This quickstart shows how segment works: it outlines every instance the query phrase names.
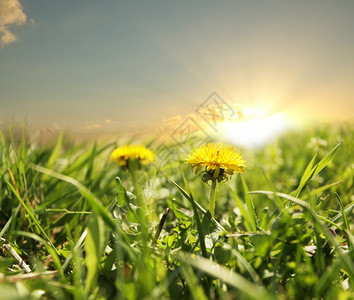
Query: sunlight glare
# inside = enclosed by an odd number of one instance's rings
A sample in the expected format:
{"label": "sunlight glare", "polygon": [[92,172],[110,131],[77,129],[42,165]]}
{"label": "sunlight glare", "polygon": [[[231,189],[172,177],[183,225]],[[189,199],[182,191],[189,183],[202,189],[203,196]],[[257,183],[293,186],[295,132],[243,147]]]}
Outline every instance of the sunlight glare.
{"label": "sunlight glare", "polygon": [[243,109],[241,114],[242,118],[238,120],[223,122],[221,126],[222,137],[228,142],[250,148],[256,148],[264,145],[270,142],[289,127],[286,121],[279,113],[268,114],[251,108]]}

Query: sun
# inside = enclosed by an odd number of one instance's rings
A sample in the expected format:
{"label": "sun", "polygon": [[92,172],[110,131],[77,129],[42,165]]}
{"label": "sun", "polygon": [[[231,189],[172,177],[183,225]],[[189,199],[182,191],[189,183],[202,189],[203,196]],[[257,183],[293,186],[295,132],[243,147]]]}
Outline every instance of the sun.
{"label": "sun", "polygon": [[244,108],[237,111],[234,119],[220,123],[220,133],[222,138],[228,142],[242,146],[252,148],[260,147],[270,142],[289,127],[289,124],[283,116],[279,113],[271,113],[251,108]]}

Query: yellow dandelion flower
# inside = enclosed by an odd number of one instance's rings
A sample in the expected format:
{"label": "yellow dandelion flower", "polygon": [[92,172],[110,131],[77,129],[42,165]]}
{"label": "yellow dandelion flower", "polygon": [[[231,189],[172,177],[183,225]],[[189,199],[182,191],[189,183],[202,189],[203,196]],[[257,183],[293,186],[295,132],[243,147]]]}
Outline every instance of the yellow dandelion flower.
{"label": "yellow dandelion flower", "polygon": [[234,172],[243,173],[246,167],[245,162],[242,157],[239,151],[234,147],[230,145],[225,145],[221,143],[209,143],[201,146],[193,150],[188,156],[186,161],[197,174],[203,166],[205,170],[203,177],[203,181],[208,182],[209,180],[221,182],[229,179],[228,175],[230,176],[234,174]]}
{"label": "yellow dandelion flower", "polygon": [[153,152],[145,147],[146,146],[138,145],[124,145],[126,146],[119,147],[114,150],[111,154],[110,159],[115,162],[119,164],[121,167],[125,168],[129,168],[129,162],[134,161],[136,161],[139,167],[142,164],[146,165],[147,164],[152,162],[155,160],[155,156]]}

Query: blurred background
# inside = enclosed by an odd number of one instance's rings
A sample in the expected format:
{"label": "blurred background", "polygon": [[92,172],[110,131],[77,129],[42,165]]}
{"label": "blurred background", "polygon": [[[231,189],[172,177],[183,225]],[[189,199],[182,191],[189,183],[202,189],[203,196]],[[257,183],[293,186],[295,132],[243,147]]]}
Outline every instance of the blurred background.
{"label": "blurred background", "polygon": [[[91,1],[0,0],[0,121],[2,125],[23,123],[43,135],[65,129],[86,136],[99,136],[103,134],[168,133],[175,132],[190,117],[205,130],[210,130],[210,120],[203,126],[200,108],[206,108],[213,123],[219,122],[218,133],[231,141],[241,141],[241,134],[264,140],[281,132],[286,128],[321,122],[343,122],[353,117],[354,100],[354,33],[354,1],[274,1],[192,1],[167,2],[163,1]],[[223,118],[230,111],[231,118]]]}

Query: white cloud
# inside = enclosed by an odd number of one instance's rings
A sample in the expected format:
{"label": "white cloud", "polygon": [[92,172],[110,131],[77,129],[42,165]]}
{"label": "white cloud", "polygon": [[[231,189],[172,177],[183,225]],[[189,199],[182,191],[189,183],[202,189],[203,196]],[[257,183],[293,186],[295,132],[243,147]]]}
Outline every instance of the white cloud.
{"label": "white cloud", "polygon": [[21,3],[17,0],[0,0],[0,42],[1,46],[7,45],[17,40],[17,37],[10,31],[9,26],[18,26],[23,25],[27,22],[27,17],[23,10]]}

